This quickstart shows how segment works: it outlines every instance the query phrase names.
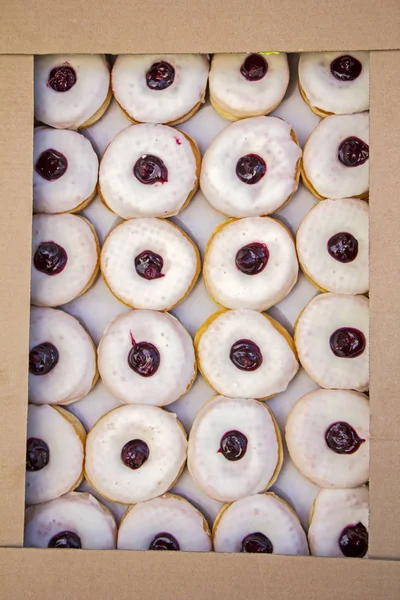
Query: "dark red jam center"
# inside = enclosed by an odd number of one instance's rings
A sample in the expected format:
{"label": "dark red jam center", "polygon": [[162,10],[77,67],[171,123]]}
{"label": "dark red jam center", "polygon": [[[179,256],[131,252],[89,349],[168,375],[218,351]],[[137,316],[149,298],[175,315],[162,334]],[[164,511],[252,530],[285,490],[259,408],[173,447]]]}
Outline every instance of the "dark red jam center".
{"label": "dark red jam center", "polygon": [[222,453],[225,458],[230,461],[236,461],[241,459],[246,453],[248,441],[246,436],[241,432],[236,430],[232,430],[225,433],[221,439],[220,443],[220,447],[218,451]]}
{"label": "dark red jam center", "polygon": [[362,70],[362,66],[360,62],[355,58],[349,55],[343,55],[333,60],[330,65],[331,74],[337,79],[341,81],[352,81],[359,77]]}
{"label": "dark red jam center", "polygon": [[268,70],[268,64],[266,60],[262,55],[254,53],[246,57],[240,68],[241,74],[249,81],[258,81],[262,79],[266,74]]}
{"label": "dark red jam center", "polygon": [[44,342],[32,348],[29,353],[29,370],[31,374],[40,376],[48,374],[57,364],[59,359],[59,354],[57,349],[51,342]]}
{"label": "dark red jam center", "polygon": [[230,351],[230,359],[237,368],[244,371],[254,371],[260,367],[263,361],[263,357],[260,349],[253,341],[246,339],[241,339],[233,344]]}
{"label": "dark red jam center", "polygon": [[174,67],[170,64],[164,61],[160,61],[153,64],[147,72],[146,75],[146,82],[148,87],[153,90],[157,91],[161,91],[166,89],[171,86],[174,81],[175,77],[175,71]]}
{"label": "dark red jam center", "polygon": [[236,267],[243,273],[249,275],[255,275],[262,272],[268,263],[269,257],[269,252],[267,247],[265,244],[258,242],[254,242],[239,249],[236,255],[235,260]]}
{"label": "dark red jam center", "polygon": [[162,160],[156,156],[152,155],[143,155],[135,163],[133,170],[135,177],[142,183],[146,185],[151,185],[157,183],[164,183],[168,181],[168,172],[167,168]]}
{"label": "dark red jam center", "polygon": [[368,550],[368,532],[364,525],[360,522],[355,525],[349,525],[343,529],[338,540],[339,546],[342,553],[345,557],[360,558],[364,557]]}
{"label": "dark red jam center", "polygon": [[180,547],[178,542],[174,536],[168,533],[163,532],[156,535],[149,547],[149,550],[160,550],[179,551]]}
{"label": "dark red jam center", "polygon": [[126,443],[122,449],[121,453],[121,457],[123,464],[133,470],[137,470],[146,462],[148,458],[150,453],[149,448],[146,442],[137,438]]}
{"label": "dark red jam center", "polygon": [[81,548],[81,540],[79,536],[75,532],[67,531],[63,531],[53,536],[50,540],[48,544],[48,548],[79,549]]}
{"label": "dark red jam center", "polygon": [[263,534],[259,532],[255,532],[245,537],[242,541],[241,553],[273,553],[273,545],[269,538]]}
{"label": "dark red jam center", "polygon": [[265,175],[267,170],[267,166],[263,158],[255,154],[249,154],[244,156],[243,156],[237,161],[236,170],[237,177],[243,182],[250,185],[258,183]]}
{"label": "dark red jam center", "polygon": [[157,279],[165,276],[162,272],[161,273],[164,263],[163,259],[160,255],[148,250],[146,250],[141,253],[135,258],[135,268],[138,275],[147,280]]}
{"label": "dark red jam center", "polygon": [[48,149],[41,153],[36,163],[35,168],[36,172],[43,178],[48,181],[56,180],[64,175],[68,167],[68,162],[66,157],[61,153],[53,149]]}
{"label": "dark red jam center", "polygon": [[360,139],[354,136],[351,136],[342,141],[338,149],[338,159],[344,166],[351,167],[357,167],[362,165],[369,159],[369,146]]}
{"label": "dark red jam center", "polygon": [[150,377],[156,373],[160,364],[160,355],[158,349],[152,344],[145,341],[136,343],[131,333],[132,347],[128,355],[128,363],[130,367],[134,372],[143,377]]}
{"label": "dark red jam center", "polygon": [[351,234],[347,232],[340,232],[329,238],[327,245],[327,249],[329,253],[333,258],[341,263],[349,263],[355,260],[358,254],[358,240]]}
{"label": "dark red jam center", "polygon": [[333,423],[329,426],[325,433],[325,439],[329,448],[338,454],[354,454],[365,440],[359,437],[357,433],[351,425],[346,422],[340,422],[342,421]]}
{"label": "dark red jam center", "polygon": [[364,352],[366,345],[365,335],[357,329],[349,327],[342,327],[333,332],[330,338],[330,346],[334,355],[341,358],[354,358],[359,356]]}
{"label": "dark red jam center", "polygon": [[50,276],[59,274],[65,267],[67,263],[68,257],[65,249],[53,241],[40,243],[34,255],[33,260],[34,265],[37,270]]}
{"label": "dark red jam center", "polygon": [[45,467],[49,462],[50,455],[48,446],[43,440],[36,438],[29,438],[27,441],[26,468],[27,471],[31,472],[38,471]]}
{"label": "dark red jam center", "polygon": [[75,84],[77,80],[77,77],[74,69],[68,65],[64,65],[52,69],[49,75],[48,84],[49,87],[58,92],[65,92],[71,89]]}

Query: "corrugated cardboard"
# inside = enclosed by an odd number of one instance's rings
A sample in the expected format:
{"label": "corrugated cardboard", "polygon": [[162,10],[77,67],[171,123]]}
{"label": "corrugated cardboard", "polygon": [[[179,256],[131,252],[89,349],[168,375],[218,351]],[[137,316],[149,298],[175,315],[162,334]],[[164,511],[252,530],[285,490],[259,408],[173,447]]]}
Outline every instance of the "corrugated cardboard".
{"label": "corrugated cardboard", "polygon": [[33,53],[63,52],[200,52],[274,50],[388,50],[400,48],[400,4],[399,0],[373,1],[274,0],[166,1],[111,0],[106,2],[64,0],[60,3],[36,0],[15,2],[4,0],[0,8],[0,55],[0,81],[0,191],[2,211],[0,221],[0,522],[0,580],[0,597],[50,600],[54,598],[126,599],[227,598],[316,599],[377,598],[396,599],[400,597],[400,307],[400,243],[399,164],[400,150],[400,52],[374,52],[371,56],[371,405],[370,553],[374,560],[324,559],[274,556],[162,553],[28,550],[21,548],[23,541],[30,254],[32,192],[31,187],[33,119]]}

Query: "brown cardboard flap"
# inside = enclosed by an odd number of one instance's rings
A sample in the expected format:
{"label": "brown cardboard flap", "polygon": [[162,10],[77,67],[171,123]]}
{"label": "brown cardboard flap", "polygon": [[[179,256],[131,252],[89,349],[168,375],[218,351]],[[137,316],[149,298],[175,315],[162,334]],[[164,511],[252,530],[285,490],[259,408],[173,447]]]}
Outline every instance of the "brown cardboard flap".
{"label": "brown cardboard flap", "polygon": [[305,3],[294,0],[199,0],[192,2],[185,0],[111,0],[106,2],[67,0],[57,3],[50,0],[3,0],[0,10],[0,53],[104,53],[213,52],[232,52],[277,50],[284,51],[385,49],[400,48],[400,2],[396,0],[373,1],[357,0],[309,0]]}

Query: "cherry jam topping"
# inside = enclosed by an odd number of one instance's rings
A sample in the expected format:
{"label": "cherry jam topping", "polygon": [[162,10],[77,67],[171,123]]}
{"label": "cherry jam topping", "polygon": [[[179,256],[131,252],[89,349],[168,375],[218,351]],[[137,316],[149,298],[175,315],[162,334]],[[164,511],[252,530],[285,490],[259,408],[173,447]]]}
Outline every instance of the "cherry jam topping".
{"label": "cherry jam topping", "polygon": [[255,275],[261,273],[267,265],[269,258],[269,251],[267,247],[264,243],[254,242],[239,249],[236,255],[235,260],[236,267],[243,273],[247,275]]}
{"label": "cherry jam topping", "polygon": [[338,454],[352,454],[356,452],[364,441],[366,440],[359,437],[357,433],[351,425],[346,422],[339,421],[334,423],[329,426],[325,433],[325,439],[329,448]]}
{"label": "cherry jam topping", "polygon": [[170,64],[164,61],[160,61],[153,64],[147,72],[146,75],[146,83],[149,88],[156,91],[161,91],[166,89],[172,85],[174,81],[175,77],[175,71],[174,67]]}
{"label": "cherry jam topping", "polygon": [[262,79],[267,74],[268,68],[268,64],[266,60],[262,55],[254,53],[246,57],[240,68],[241,74],[249,81],[258,81]]}
{"label": "cherry jam topping", "polygon": [[333,332],[330,338],[330,346],[334,355],[341,358],[354,358],[359,356],[364,352],[366,345],[365,335],[357,329],[349,327],[342,327]]}
{"label": "cherry jam topping", "polygon": [[168,180],[168,170],[164,163],[159,157],[152,155],[147,155],[145,154],[138,159],[135,164],[133,170],[135,177],[143,184],[148,185],[152,185],[156,183],[166,183]]}
{"label": "cherry jam topping", "polygon": [[121,453],[121,457],[123,464],[133,470],[137,470],[146,462],[148,458],[150,453],[149,448],[146,442],[140,439],[135,439],[127,442],[122,449]]}
{"label": "cherry jam topping", "polygon": [[38,438],[29,438],[27,441],[26,466],[26,470],[30,472],[38,471],[42,469],[49,463],[50,455],[49,448],[47,444],[42,440]]}
{"label": "cherry jam topping", "polygon": [[57,349],[51,342],[44,342],[32,348],[29,353],[29,370],[31,374],[39,376],[48,374],[57,364],[59,360],[59,354]]}
{"label": "cherry jam topping", "polygon": [[364,557],[368,550],[368,532],[364,525],[360,522],[355,525],[349,525],[343,529],[339,537],[338,541],[341,552],[345,557],[360,558]]}
{"label": "cherry jam topping", "polygon": [[146,250],[141,253],[135,258],[135,268],[138,275],[147,280],[157,279],[164,277],[164,274],[161,272],[164,264],[163,258],[160,255],[148,250]]}
{"label": "cherry jam topping", "polygon": [[48,548],[75,549],[81,549],[81,540],[79,536],[75,532],[67,531],[63,531],[53,536],[50,540],[48,544]]}
{"label": "cherry jam topping", "polygon": [[336,260],[341,263],[349,263],[355,260],[358,254],[358,240],[351,234],[347,232],[339,232],[333,236],[328,240],[327,247],[328,253]]}
{"label": "cherry jam topping", "polygon": [[52,241],[40,243],[35,252],[33,259],[34,266],[38,271],[50,276],[56,275],[62,272],[67,263],[68,257],[65,249],[58,244]]}
{"label": "cherry jam topping", "polygon": [[253,341],[246,339],[241,339],[233,344],[230,351],[230,359],[237,368],[244,371],[254,371],[260,367],[263,361],[263,357],[260,349]]}
{"label": "cherry jam topping", "polygon": [[242,553],[273,553],[273,545],[269,538],[263,534],[259,532],[255,532],[246,536],[242,541],[242,545],[241,550]]}
{"label": "cherry jam topping", "polygon": [[149,550],[160,550],[177,551],[181,550],[179,544],[175,537],[168,533],[163,532],[156,535],[149,547]]}
{"label": "cherry jam topping", "polygon": [[220,443],[220,447],[218,452],[222,453],[225,458],[230,461],[237,461],[241,459],[246,453],[248,441],[246,436],[241,432],[236,430],[232,430],[225,433],[221,439]]}
{"label": "cherry jam topping", "polygon": [[360,62],[355,58],[349,55],[344,55],[338,57],[331,62],[330,67],[331,74],[338,80],[343,81],[352,81],[359,77],[362,70],[362,66]]}
{"label": "cherry jam topping", "polygon": [[145,341],[136,343],[131,333],[132,347],[128,355],[128,363],[130,367],[134,372],[143,377],[150,377],[156,373],[160,365],[160,355],[158,349],[152,344]]}
{"label": "cherry jam topping", "polygon": [[48,149],[41,153],[36,163],[35,168],[36,172],[43,178],[48,181],[53,181],[58,179],[64,175],[68,167],[68,162],[66,157],[61,153],[54,149]]}
{"label": "cherry jam topping", "polygon": [[369,159],[369,146],[359,138],[352,135],[341,142],[338,149],[338,159],[344,166],[354,168],[362,165]]}
{"label": "cherry jam topping", "polygon": [[63,65],[52,69],[49,75],[48,83],[47,85],[57,92],[65,92],[69,90],[76,84],[77,78],[75,71],[72,67],[67,65]]}
{"label": "cherry jam topping", "polygon": [[255,154],[243,155],[237,162],[236,167],[236,176],[244,183],[251,185],[258,183],[263,178],[267,171],[267,165],[263,158]]}

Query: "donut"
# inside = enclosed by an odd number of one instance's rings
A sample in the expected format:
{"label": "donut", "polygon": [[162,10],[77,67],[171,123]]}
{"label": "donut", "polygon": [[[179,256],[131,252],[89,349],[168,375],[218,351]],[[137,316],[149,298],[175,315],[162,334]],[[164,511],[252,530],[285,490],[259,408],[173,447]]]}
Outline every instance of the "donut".
{"label": "donut", "polygon": [[286,440],[290,456],[294,464],[305,477],[321,487],[328,488],[354,488],[367,482],[369,475],[369,430],[370,410],[368,398],[359,392],[348,390],[334,390],[318,389],[304,396],[296,402],[289,415],[286,424]]}
{"label": "donut", "polygon": [[104,415],[88,433],[86,444],[85,477],[94,488],[108,500],[125,504],[133,504],[151,499],[163,494],[171,488],[179,476],[185,464],[187,447],[186,435],[182,426],[174,414],[154,406],[137,405],[119,407]]}
{"label": "donut", "polygon": [[163,55],[119,55],[112,69],[112,87],[115,98],[126,115],[132,122],[159,123],[166,123],[170,125],[176,125],[185,121],[195,113],[204,101],[209,69],[209,61],[207,55],[193,54],[167,54]]}
{"label": "donut", "polygon": [[115,520],[110,511],[91,494],[80,492],[70,492],[59,498],[40,504],[28,507],[26,511],[25,526],[25,536],[24,543],[25,547],[77,549],[89,549],[108,550],[116,548],[117,529]]}
{"label": "donut", "polygon": [[126,404],[146,404],[162,406],[172,403],[189,390],[196,376],[196,363],[192,339],[189,334],[176,318],[169,314],[148,310],[135,310],[118,316],[107,328],[98,348],[98,365],[102,380],[114,397]]}
{"label": "donut", "polygon": [[46,405],[39,406],[29,405],[28,410],[28,420],[26,466],[26,501],[28,505],[41,503],[49,501],[75,489],[81,482],[83,475],[84,447],[86,433],[80,421],[63,408]]}
{"label": "donut", "polygon": [[229,219],[217,227],[208,243],[203,268],[204,280],[210,295],[215,302],[224,307],[234,309],[243,307],[261,311],[266,310],[287,296],[297,281],[298,265],[293,238],[288,229],[277,220],[267,217],[250,217],[242,219]]}
{"label": "donut", "polygon": [[308,536],[311,554],[315,556],[330,557],[340,557],[361,558],[366,557],[368,549],[369,505],[369,496],[367,487],[363,486],[353,489],[324,489],[320,491],[315,501],[311,512]]}
{"label": "donut", "polygon": [[200,182],[201,189],[209,203],[218,211],[228,216],[235,217],[260,216],[274,213],[290,200],[298,185],[300,173],[300,161],[302,153],[290,124],[277,117],[254,117],[230,124],[216,136],[204,154],[201,171]]}
{"label": "donut", "polygon": [[303,271],[315,286],[321,290],[344,294],[366,294],[369,290],[369,206],[366,201],[355,198],[331,199],[319,203],[306,215],[297,232],[296,243],[298,258]]}
{"label": "donut", "polygon": [[309,376],[323,388],[352,389],[362,392],[368,390],[369,384],[369,300],[363,296],[354,296],[328,293],[319,295],[312,299],[301,314],[295,326],[295,334],[294,338],[300,362]]}
{"label": "donut", "polygon": [[248,496],[222,508],[214,524],[213,531],[213,540],[215,552],[263,553],[289,555],[309,555],[307,538],[297,515],[289,505],[274,493],[266,493]]}
{"label": "donut", "polygon": [[83,136],[75,131],[57,130],[47,127],[36,127],[34,135],[33,203],[34,211],[41,213],[52,213],[79,212],[95,197],[98,173],[98,158],[89,141]]}
{"label": "donut", "polygon": [[105,281],[111,291],[120,301],[133,308],[169,311],[182,301],[192,290],[197,280],[201,265],[198,249],[189,237],[178,227],[169,221],[153,218],[139,218],[125,221],[111,231],[103,246],[101,254],[101,271]]}
{"label": "donut", "polygon": [[108,65],[104,55],[63,55],[62,54],[35,56],[34,77],[35,117],[38,121],[55,128],[62,129],[74,129],[88,127],[98,120],[105,112],[111,100],[110,74]]}
{"label": "donut", "polygon": [[33,216],[31,282],[31,303],[37,306],[55,307],[68,302],[79,296],[89,289],[96,279],[99,267],[99,245],[96,233],[90,222],[80,216],[69,214],[58,214],[54,215],[38,214]]}
{"label": "donut", "polygon": [[253,399],[245,398],[231,398],[217,396],[210,399],[197,415],[190,432],[188,448],[188,468],[196,484],[209,496],[221,502],[232,502],[249,495],[267,490],[277,478],[282,465],[283,457],[282,442],[278,426],[272,413],[268,406]]}
{"label": "donut", "polygon": [[341,52],[317,52],[315,53],[301,53],[299,61],[299,90],[304,100],[316,114],[322,117],[332,114],[345,114],[358,113],[369,110],[369,52],[354,52],[348,55]]}
{"label": "donut", "polygon": [[285,390],[298,370],[298,363],[293,341],[284,327],[266,314],[249,309],[221,310],[209,317],[196,334],[194,341],[199,369],[209,385],[219,394],[231,397],[242,397],[263,400]]}
{"label": "donut", "polygon": [[46,308],[32,307],[30,317],[29,368],[29,402],[36,404],[67,404],[75,401],[85,396],[93,386],[97,379],[96,359],[95,348],[91,339],[85,330],[76,319],[61,310]]}
{"label": "donut", "polygon": [[302,174],[303,183],[317,199],[355,197],[365,198],[369,191],[369,112],[359,114],[349,115],[332,115],[321,121],[311,134],[307,141],[303,151]]}
{"label": "donut", "polygon": [[130,507],[123,518],[119,528],[118,535],[117,548],[125,550],[158,550],[206,552],[212,550],[212,545],[209,527],[203,515],[189,502],[180,496],[168,493],[160,497],[137,504]]}
{"label": "donut", "polygon": [[286,92],[289,82],[289,67],[286,53],[272,54],[264,57],[261,53],[244,54],[214,54],[212,61],[209,77],[210,93],[210,100],[215,110],[225,118],[234,121],[242,118],[266,115],[273,111],[281,102]]}
{"label": "donut", "polygon": [[201,158],[196,143],[186,134],[168,126],[156,124],[142,124],[128,127],[118,134],[108,146],[101,160],[99,174],[99,193],[102,200],[113,212],[126,219],[134,217],[167,217],[175,215],[187,205],[197,189]]}

